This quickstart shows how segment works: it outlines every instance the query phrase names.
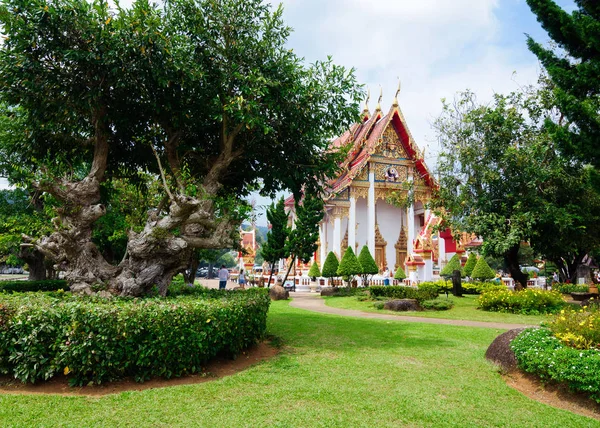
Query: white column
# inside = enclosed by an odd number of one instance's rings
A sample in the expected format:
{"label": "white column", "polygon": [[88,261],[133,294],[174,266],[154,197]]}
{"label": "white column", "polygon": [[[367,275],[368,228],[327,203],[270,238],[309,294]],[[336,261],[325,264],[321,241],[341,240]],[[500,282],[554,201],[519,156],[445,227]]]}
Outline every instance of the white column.
{"label": "white column", "polygon": [[374,258],[375,256],[375,193],[375,189],[374,180],[375,176],[374,172],[370,172],[369,176],[368,205],[368,233],[367,244],[370,252]]}
{"label": "white column", "polygon": [[439,231],[438,233],[438,245],[439,251],[438,262],[438,266],[441,272],[441,270],[444,263],[444,260],[446,260],[445,241],[440,235],[439,237]]}
{"label": "white column", "polygon": [[341,261],[343,254],[341,254],[341,218],[337,217],[334,219],[333,240],[333,250]]}
{"label": "white column", "polygon": [[420,279],[423,281],[431,281],[433,278],[433,262],[430,253],[424,253],[424,257],[425,255],[426,257],[424,260],[425,264],[424,269],[423,278]]}
{"label": "white column", "polygon": [[348,246],[354,251],[356,251],[355,245],[356,243],[356,199],[354,196],[350,196],[349,220],[348,223]]}
{"label": "white column", "polygon": [[327,222],[323,222],[320,226],[320,254],[319,267],[322,269],[328,252],[327,245],[326,226]]}
{"label": "white column", "polygon": [[415,238],[415,223],[414,208],[414,204],[411,204],[408,208],[407,221],[407,225],[408,229],[407,234],[407,247],[408,255],[411,255],[413,252],[413,241]]}

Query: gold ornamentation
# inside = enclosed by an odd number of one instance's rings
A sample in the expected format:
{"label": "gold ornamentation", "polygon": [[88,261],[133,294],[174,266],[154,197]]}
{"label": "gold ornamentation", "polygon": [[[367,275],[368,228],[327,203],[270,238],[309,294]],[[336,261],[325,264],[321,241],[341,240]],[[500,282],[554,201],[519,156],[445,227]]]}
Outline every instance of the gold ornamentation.
{"label": "gold ornamentation", "polygon": [[331,217],[335,219],[347,217],[349,216],[349,209],[348,207],[338,206],[334,206],[332,212]]}
{"label": "gold ornamentation", "polygon": [[354,180],[357,181],[368,181],[368,173],[369,167],[368,169],[368,164],[365,164],[360,171],[355,177]]}
{"label": "gold ornamentation", "polygon": [[387,260],[386,253],[387,243],[381,234],[378,223],[376,223],[375,228],[375,255],[376,263],[379,268],[382,272],[387,265]]}
{"label": "gold ornamentation", "polygon": [[374,163],[373,166],[375,173],[375,181],[383,181],[395,183],[401,183],[406,181],[408,176],[408,170],[406,166],[390,164],[378,163]]}
{"label": "gold ornamentation", "polygon": [[390,123],[385,130],[382,136],[381,148],[381,152],[382,156],[395,159],[404,158],[409,158],[401,143],[397,133],[393,127],[394,126]]}
{"label": "gold ornamentation", "polygon": [[368,198],[368,194],[369,188],[367,187],[352,187],[350,190],[350,195],[356,199],[363,198]]}
{"label": "gold ornamentation", "polygon": [[341,246],[342,252],[345,252],[345,250],[348,246],[348,226],[347,228],[344,237],[342,241]]}
{"label": "gold ornamentation", "polygon": [[402,226],[400,232],[398,239],[395,245],[396,253],[396,258],[395,271],[400,267],[404,267],[406,259],[407,253],[407,240],[408,242],[406,230],[404,226]]}

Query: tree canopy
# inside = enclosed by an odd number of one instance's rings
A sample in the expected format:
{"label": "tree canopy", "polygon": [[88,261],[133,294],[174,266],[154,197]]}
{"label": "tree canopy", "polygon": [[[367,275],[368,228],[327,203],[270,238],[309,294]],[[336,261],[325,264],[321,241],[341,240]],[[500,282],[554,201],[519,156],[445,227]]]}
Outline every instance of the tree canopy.
{"label": "tree canopy", "polygon": [[[136,1],[130,9],[111,9],[105,1],[68,0],[46,1],[3,0],[0,9],[0,24],[6,38],[0,49],[0,99],[7,136],[0,141],[0,172],[14,182],[28,182],[39,191],[51,194],[61,207],[52,235],[29,241],[64,270],[76,290],[90,289],[94,283],[103,282],[116,294],[141,294],[157,284],[162,293],[194,248],[231,248],[237,240],[237,228],[250,209],[241,199],[256,188],[266,195],[288,188],[299,198],[301,191],[313,194],[325,177],[334,175],[340,155],[327,150],[330,139],[344,131],[356,119],[361,92],[352,71],[335,65],[330,59],[307,66],[285,45],[291,30],[282,21],[282,8],[273,8],[259,0],[197,0],[167,1],[158,8],[144,0]],[[139,183],[141,172],[161,179],[163,200],[152,206],[141,231],[127,231],[127,259],[114,266],[106,261],[91,238],[96,222],[106,214],[100,186],[116,178]]]}
{"label": "tree canopy", "polygon": [[471,252],[469,255],[467,260],[464,266],[463,271],[465,277],[471,277],[471,274],[477,262],[477,256],[475,253]]}
{"label": "tree canopy", "polygon": [[[502,256],[513,278],[526,288],[527,276],[520,271],[518,254],[522,242],[529,242],[535,251],[544,256],[574,261],[581,260],[577,255],[598,247],[600,237],[595,231],[598,211],[586,208],[595,206],[600,200],[591,185],[588,169],[560,154],[542,123],[557,113],[552,108],[552,94],[544,89],[529,88],[522,92],[496,96],[491,105],[480,105],[471,92],[462,93],[452,105],[445,104],[443,114],[435,123],[443,150],[438,165],[440,188],[434,203],[445,209],[435,210],[458,230],[473,233],[483,238],[482,250],[486,255]],[[562,248],[561,256],[557,255],[557,248]],[[585,233],[587,238],[579,239]]]}
{"label": "tree canopy", "polygon": [[577,7],[572,13],[565,12],[554,0],[527,0],[528,4],[542,26],[555,43],[554,47],[545,47],[528,36],[527,42],[530,50],[538,57],[553,82],[553,92],[556,103],[562,115],[558,121],[547,120],[546,125],[554,142],[559,144],[564,154],[591,163],[597,167],[600,167],[600,150],[598,150],[598,140],[600,133],[600,10],[597,1],[575,0]]}

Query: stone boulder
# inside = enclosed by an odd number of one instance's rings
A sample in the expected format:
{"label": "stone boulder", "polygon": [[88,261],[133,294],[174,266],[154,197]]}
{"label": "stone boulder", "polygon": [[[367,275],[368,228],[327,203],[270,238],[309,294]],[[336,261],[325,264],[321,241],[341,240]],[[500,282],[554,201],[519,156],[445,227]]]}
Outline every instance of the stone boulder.
{"label": "stone boulder", "polygon": [[269,293],[271,300],[285,300],[289,299],[289,292],[279,285],[274,285],[276,286],[271,287],[269,291]]}
{"label": "stone boulder", "polygon": [[337,287],[322,287],[320,295],[323,296],[333,296],[335,295],[337,291]]}
{"label": "stone boulder", "polygon": [[418,303],[416,299],[396,299],[385,302],[384,309],[388,310],[397,311],[421,311],[422,309]]}
{"label": "stone boulder", "polygon": [[525,329],[523,328],[519,328],[510,330],[498,336],[491,344],[488,348],[485,355],[485,358],[499,365],[504,371],[509,372],[516,370],[518,364],[514,353],[510,347],[511,341],[520,333]]}

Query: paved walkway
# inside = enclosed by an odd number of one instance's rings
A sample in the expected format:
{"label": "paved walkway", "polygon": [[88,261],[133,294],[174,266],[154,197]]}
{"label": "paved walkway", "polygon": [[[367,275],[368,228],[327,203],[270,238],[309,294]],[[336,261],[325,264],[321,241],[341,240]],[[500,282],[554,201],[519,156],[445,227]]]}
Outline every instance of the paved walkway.
{"label": "paved walkway", "polygon": [[289,306],[315,312],[345,316],[373,319],[377,319],[393,321],[451,325],[473,327],[479,327],[500,329],[507,330],[518,328],[528,327],[527,325],[517,324],[460,320],[441,319],[410,316],[399,316],[364,312],[356,310],[342,309],[330,307],[325,305],[325,301],[317,294],[311,293],[289,293],[293,299]]}

